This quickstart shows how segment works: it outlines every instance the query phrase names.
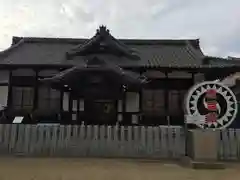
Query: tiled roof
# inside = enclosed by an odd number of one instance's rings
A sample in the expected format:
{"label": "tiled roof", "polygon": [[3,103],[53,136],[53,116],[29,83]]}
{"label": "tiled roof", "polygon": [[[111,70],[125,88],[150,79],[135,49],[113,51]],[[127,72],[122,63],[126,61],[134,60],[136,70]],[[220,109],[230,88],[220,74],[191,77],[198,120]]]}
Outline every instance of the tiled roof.
{"label": "tiled roof", "polygon": [[226,58],[214,57],[206,56],[203,61],[213,66],[223,66],[227,67],[225,66],[238,65],[239,67],[240,63],[240,58],[229,58],[231,57]]}
{"label": "tiled roof", "polygon": [[235,60],[240,61],[240,57],[236,57],[228,56],[228,59],[231,60]]}
{"label": "tiled roof", "polygon": [[[204,56],[199,46],[199,39],[165,40],[148,40],[126,39],[118,39],[118,45],[123,48],[128,48],[138,53],[139,59],[137,60],[133,60],[126,56],[119,56],[112,54],[101,54],[97,56],[107,61],[124,67],[130,66],[137,67],[198,67],[202,65],[202,60]],[[23,37],[13,37],[13,45],[8,49],[0,53],[0,64],[17,64],[48,65],[81,65],[85,64],[86,56],[75,56],[71,59],[67,59],[66,53],[79,46],[86,43],[90,39],[80,39],[58,38],[45,38]]]}

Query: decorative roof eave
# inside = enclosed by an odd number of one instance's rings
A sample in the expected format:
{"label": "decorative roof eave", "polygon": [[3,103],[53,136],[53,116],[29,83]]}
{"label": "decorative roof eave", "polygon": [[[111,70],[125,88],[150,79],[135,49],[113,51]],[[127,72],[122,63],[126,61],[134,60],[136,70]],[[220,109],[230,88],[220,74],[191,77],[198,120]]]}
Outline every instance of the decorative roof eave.
{"label": "decorative roof eave", "polygon": [[[176,71],[174,70],[181,71],[186,71],[201,72],[213,70],[225,70],[235,72],[240,72],[240,66],[236,65],[228,64],[230,65],[195,65],[183,66],[171,65],[167,66],[159,65],[137,65],[139,66],[131,65],[122,66],[120,67],[126,70],[132,70],[136,71],[143,72],[146,70],[150,70],[167,71]],[[74,65],[70,64],[1,64],[1,60],[0,63],[0,69],[5,69],[9,70],[17,68],[30,68],[35,70],[52,69],[62,70],[67,69],[74,67]]]}
{"label": "decorative roof eave", "polygon": [[200,49],[201,51],[200,44],[200,39],[199,38],[192,40],[188,40],[189,43],[196,49]]}
{"label": "decorative roof eave", "polygon": [[79,68],[75,66],[75,67],[70,68],[58,73],[58,74],[55,75],[51,77],[43,78],[45,79],[40,79],[40,82],[49,82],[54,81],[56,82],[62,80],[64,78],[71,78],[72,74],[74,74],[76,71],[77,73]]}
{"label": "decorative roof eave", "polygon": [[106,72],[114,73],[120,78],[122,78],[123,82],[124,82],[130,85],[139,85],[147,83],[146,77],[141,76],[133,72],[127,71],[120,68],[106,67],[90,67],[80,66],[76,66],[69,69],[65,70],[54,76],[49,78],[40,79],[40,82],[48,84],[52,84],[59,83],[61,84],[68,83],[76,74],[84,72],[101,72],[99,71]]}
{"label": "decorative roof eave", "polygon": [[105,26],[100,26],[100,28],[98,29],[96,34],[89,40],[82,44],[78,46],[66,53],[67,56],[69,57],[74,56],[79,54],[83,54],[87,49],[91,48],[91,46],[95,43],[99,41],[99,42],[103,39],[105,39],[109,45],[114,47],[127,56],[133,59],[139,59],[137,52],[131,49],[125,45],[121,42],[116,39],[110,34],[108,28],[107,30]]}

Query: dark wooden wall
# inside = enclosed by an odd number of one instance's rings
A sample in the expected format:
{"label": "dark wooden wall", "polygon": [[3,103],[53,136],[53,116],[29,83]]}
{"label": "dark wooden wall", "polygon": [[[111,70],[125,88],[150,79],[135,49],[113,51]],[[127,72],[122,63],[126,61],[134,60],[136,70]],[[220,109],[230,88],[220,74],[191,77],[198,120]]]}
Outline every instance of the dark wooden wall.
{"label": "dark wooden wall", "polygon": [[[148,85],[139,91],[140,97],[140,110],[139,114],[143,116],[142,117],[140,123],[149,125],[170,124],[178,125],[183,124],[183,114],[184,116],[183,107],[183,103],[184,95],[191,86],[197,82],[204,80],[203,74],[196,73],[183,71],[172,71],[174,72],[166,71],[163,72],[157,71],[146,70],[141,73],[148,77],[150,81]],[[9,75],[9,84],[8,107],[8,111],[15,115],[21,115],[32,114],[39,116],[46,116],[45,118],[52,119],[49,117],[53,111],[46,106],[46,108],[39,108],[39,103],[42,98],[44,98],[44,94],[41,89],[42,86],[37,79],[45,77],[50,77],[60,71],[60,69],[44,69],[46,70],[38,69],[11,69]],[[16,92],[17,87],[27,87],[32,88],[33,92],[32,94],[33,98],[32,107],[25,109],[14,109],[13,102],[17,100],[12,98],[15,97],[16,99]],[[155,94],[160,93],[159,100],[153,97],[153,101],[163,101],[163,105],[164,113],[156,113],[149,111],[149,114],[146,110],[146,101],[148,101],[146,97],[146,91],[148,91]],[[59,101],[54,101],[59,104],[59,108],[53,113],[54,115],[53,119],[59,119],[58,114],[63,113],[62,104],[63,96],[63,92],[61,91],[57,93],[59,93]],[[123,94],[122,101],[122,109],[126,109],[126,98]],[[174,109],[179,110],[178,113],[174,113],[173,106],[177,104]],[[123,112],[124,118],[128,117],[129,113]],[[173,96],[176,96],[175,99],[171,100]]]}

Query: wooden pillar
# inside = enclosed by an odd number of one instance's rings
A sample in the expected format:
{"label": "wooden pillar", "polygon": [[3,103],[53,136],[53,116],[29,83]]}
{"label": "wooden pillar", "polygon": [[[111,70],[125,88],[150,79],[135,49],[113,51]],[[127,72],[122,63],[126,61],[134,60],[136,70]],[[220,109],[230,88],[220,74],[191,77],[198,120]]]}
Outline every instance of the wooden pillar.
{"label": "wooden pillar", "polygon": [[80,121],[81,123],[80,114],[80,99],[78,96],[77,101],[77,106],[76,119],[76,124],[81,124]]}
{"label": "wooden pillar", "polygon": [[192,85],[196,84],[195,83],[195,74],[197,73],[192,72],[191,75],[192,75],[191,80],[192,78]]}
{"label": "wooden pillar", "polygon": [[8,92],[7,108],[7,109],[11,109],[12,103],[12,71],[14,70],[10,69],[9,77]]}
{"label": "wooden pillar", "polygon": [[167,83],[164,87],[164,95],[165,109],[165,116],[168,126],[169,124],[169,120],[170,116],[169,115],[169,92],[170,88],[169,87],[169,83],[168,78],[169,80],[168,76],[168,72],[165,72],[165,76],[166,76],[165,78]]}
{"label": "wooden pillar", "polygon": [[35,71],[35,75],[34,90],[34,96],[33,107],[33,111],[37,109],[38,107],[38,100],[39,96],[38,98],[39,87],[39,83],[38,79],[39,75],[39,71],[37,70]]}
{"label": "wooden pillar", "polygon": [[68,123],[72,122],[73,106],[73,99],[71,91],[69,91],[69,107],[70,119],[66,122]]}
{"label": "wooden pillar", "polygon": [[[141,88],[139,92],[139,110],[138,121],[141,122],[143,114],[143,106],[142,108],[143,101],[142,103],[143,99],[142,100],[143,96],[142,98],[143,94],[143,88]],[[140,74],[141,77],[145,71],[141,71]]]}
{"label": "wooden pillar", "polygon": [[115,109],[116,110],[115,115],[116,122],[118,122],[118,114],[119,116],[118,111],[118,99],[116,99],[114,103]]}
{"label": "wooden pillar", "polygon": [[63,116],[63,110],[64,112],[63,108],[64,94],[64,92],[62,88],[60,91],[60,115],[59,119],[60,117],[60,122],[62,122]]}
{"label": "wooden pillar", "polygon": [[123,123],[126,122],[126,118],[127,120],[126,115],[126,93],[125,89],[123,93],[122,106],[122,121]]}

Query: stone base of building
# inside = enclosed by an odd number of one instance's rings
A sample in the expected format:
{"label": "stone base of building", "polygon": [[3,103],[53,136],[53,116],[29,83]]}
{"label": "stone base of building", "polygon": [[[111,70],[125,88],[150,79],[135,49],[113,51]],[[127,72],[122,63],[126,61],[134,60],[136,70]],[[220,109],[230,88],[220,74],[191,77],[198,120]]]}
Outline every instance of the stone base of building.
{"label": "stone base of building", "polygon": [[193,129],[195,130],[190,130],[188,131],[187,142],[187,148],[186,148],[188,156],[184,157],[182,160],[183,165],[196,169],[221,169],[225,168],[224,163],[222,163],[218,162],[218,132],[211,130]]}
{"label": "stone base of building", "polygon": [[195,130],[190,130],[188,131],[187,140],[187,148],[188,156],[191,158],[195,160],[205,160],[214,161],[218,159],[218,133],[217,131],[209,130],[197,129],[193,129]]}
{"label": "stone base of building", "polygon": [[193,160],[193,159],[187,156],[186,156],[181,159],[181,165],[188,168],[197,169],[225,169],[226,167],[224,163],[216,161],[211,161],[207,160],[203,161],[205,160],[199,161]]}

